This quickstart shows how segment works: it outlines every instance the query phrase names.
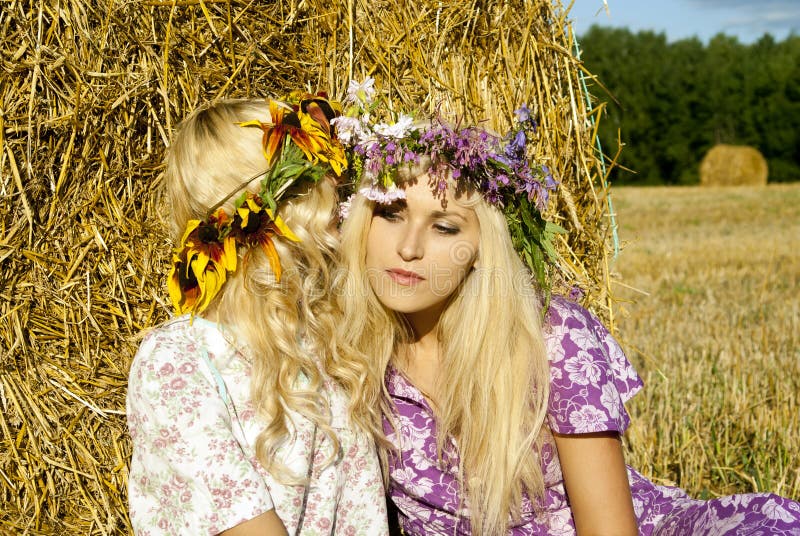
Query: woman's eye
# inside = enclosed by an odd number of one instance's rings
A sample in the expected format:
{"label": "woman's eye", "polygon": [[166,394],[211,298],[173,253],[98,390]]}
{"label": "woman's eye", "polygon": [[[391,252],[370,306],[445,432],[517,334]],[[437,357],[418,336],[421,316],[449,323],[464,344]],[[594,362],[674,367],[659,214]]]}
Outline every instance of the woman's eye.
{"label": "woman's eye", "polygon": [[442,234],[449,235],[454,235],[459,233],[460,229],[454,226],[441,224],[437,224],[433,227],[437,230],[436,231]]}
{"label": "woman's eye", "polygon": [[385,207],[380,207],[375,209],[374,215],[388,221],[392,222],[400,220],[399,210],[393,208]]}

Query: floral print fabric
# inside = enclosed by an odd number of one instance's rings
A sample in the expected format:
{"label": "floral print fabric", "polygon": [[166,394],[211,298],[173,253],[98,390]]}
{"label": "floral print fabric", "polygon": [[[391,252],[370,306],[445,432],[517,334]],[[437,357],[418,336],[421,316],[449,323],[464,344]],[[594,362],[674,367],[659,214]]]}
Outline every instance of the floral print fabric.
{"label": "floral print fabric", "polygon": [[[542,456],[545,493],[535,506],[526,496],[523,500],[521,520],[509,526],[508,535],[575,535],[575,529],[552,433],[573,434],[607,431],[624,432],[631,421],[623,405],[642,388],[642,382],[610,333],[591,313],[561,297],[553,297],[545,324],[545,335],[551,366],[551,390]],[[400,524],[407,535],[470,535],[469,510],[458,484],[458,456],[454,442],[449,442],[440,465],[436,450],[436,424],[430,405],[418,390],[397,370],[390,367],[386,376],[387,389],[396,408],[396,431],[388,419],[384,419],[384,431],[397,450],[389,459],[390,495],[398,508]],[[693,500],[681,489],[655,485],[629,467],[628,473],[640,534],[657,536],[702,535],[800,535],[800,504],[771,494],[744,494],[707,501]]]}
{"label": "floral print fabric", "polygon": [[300,479],[311,475],[308,494],[304,485],[284,485],[264,470],[255,457],[254,443],[265,424],[257,418],[250,400],[250,365],[244,356],[226,340],[221,327],[196,316],[192,322],[184,315],[149,333],[143,341],[130,369],[127,404],[128,422],[133,448],[129,479],[130,518],[137,535],[176,534],[213,535],[274,508],[291,535],[341,534],[370,536],[387,534],[386,507],[378,460],[372,440],[349,426],[346,395],[330,380],[324,386],[331,406],[332,426],[342,446],[334,464],[324,467],[332,448],[323,433],[315,434],[312,422],[292,413],[290,427],[293,434],[276,454]]}

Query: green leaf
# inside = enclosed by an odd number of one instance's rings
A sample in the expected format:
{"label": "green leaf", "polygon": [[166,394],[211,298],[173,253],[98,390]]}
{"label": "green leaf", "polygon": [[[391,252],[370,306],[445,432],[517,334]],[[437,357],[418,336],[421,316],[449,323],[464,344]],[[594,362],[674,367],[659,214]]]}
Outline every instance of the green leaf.
{"label": "green leaf", "polygon": [[567,234],[567,230],[555,223],[546,220],[545,225],[545,230],[544,228],[545,233],[560,234]]}
{"label": "green leaf", "polygon": [[262,201],[267,204],[274,214],[275,214],[277,210],[277,206],[276,202],[273,198],[271,192],[264,190],[262,196]]}
{"label": "green leaf", "polygon": [[558,257],[557,258],[557,253],[550,239],[546,239],[541,242],[542,247],[550,260],[552,261],[556,261]]}
{"label": "green leaf", "polygon": [[234,208],[238,210],[244,203],[247,197],[247,191],[244,191],[238,196],[234,202]]}

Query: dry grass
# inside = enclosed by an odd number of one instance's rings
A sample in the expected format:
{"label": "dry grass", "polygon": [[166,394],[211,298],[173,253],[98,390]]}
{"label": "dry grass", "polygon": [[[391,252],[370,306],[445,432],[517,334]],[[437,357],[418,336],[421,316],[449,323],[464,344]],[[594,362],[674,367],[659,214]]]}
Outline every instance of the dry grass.
{"label": "dry grass", "polygon": [[166,212],[158,194],[163,155],[179,120],[201,103],[227,97],[275,96],[303,86],[342,98],[349,78],[375,77],[384,97],[393,107],[429,111],[440,106],[445,115],[488,120],[488,125],[503,132],[520,102],[537,111],[540,127],[535,149],[561,183],[551,207],[569,234],[560,236],[561,273],[588,291],[588,299],[602,315],[609,316],[605,252],[608,227],[591,117],[600,109],[587,102],[563,4],[546,0],[378,0],[258,2],[247,0],[3,0],[0,7],[0,533],[105,535],[128,532],[126,484],[130,442],[126,434],[124,404],[127,370],[137,345],[136,334],[168,317],[164,279],[170,248],[157,216]]}
{"label": "dry grass", "polygon": [[623,305],[618,327],[624,345],[645,381],[647,389],[630,404],[634,422],[628,436],[631,464],[659,482],[674,482],[700,497],[740,492],[771,491],[796,499],[800,498],[800,305],[798,298],[800,275],[800,216],[800,184],[762,187],[656,188],[615,189],[614,198],[620,216],[622,240],[632,241],[617,263],[623,283],[650,293],[647,297],[619,285],[617,295],[637,300]]}

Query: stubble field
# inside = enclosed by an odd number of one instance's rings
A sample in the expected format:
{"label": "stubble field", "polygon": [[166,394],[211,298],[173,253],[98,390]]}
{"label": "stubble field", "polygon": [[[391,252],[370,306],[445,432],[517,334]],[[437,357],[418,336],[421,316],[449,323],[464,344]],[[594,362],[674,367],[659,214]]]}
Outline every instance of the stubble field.
{"label": "stubble field", "polygon": [[626,436],[629,463],[660,484],[677,484],[702,499],[739,492],[770,491],[799,500],[800,494],[800,252],[800,184],[759,187],[715,187],[615,188],[613,198],[620,225],[620,237],[626,246],[614,265],[621,278],[614,291],[620,301],[616,321],[619,339],[645,382],[645,389],[627,405],[634,421]]}

